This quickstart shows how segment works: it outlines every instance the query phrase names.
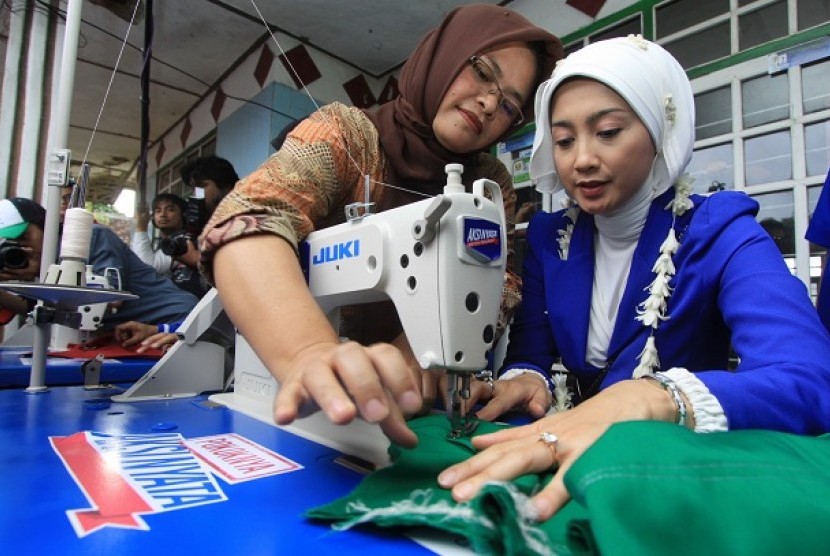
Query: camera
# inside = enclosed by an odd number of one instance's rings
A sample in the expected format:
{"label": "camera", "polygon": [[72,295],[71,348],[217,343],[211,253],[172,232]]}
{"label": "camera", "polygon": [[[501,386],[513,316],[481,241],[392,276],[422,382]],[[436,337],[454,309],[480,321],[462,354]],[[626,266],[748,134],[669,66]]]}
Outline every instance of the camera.
{"label": "camera", "polygon": [[184,255],[188,249],[188,242],[192,242],[196,246],[196,236],[185,231],[180,231],[161,239],[160,244],[160,248],[163,253],[174,258]]}
{"label": "camera", "polygon": [[0,271],[7,269],[20,269],[25,268],[28,264],[28,254],[21,244],[13,241],[0,239]]}
{"label": "camera", "polygon": [[187,205],[182,218],[185,231],[193,236],[197,236],[201,233],[202,229],[207,222],[207,218],[205,200],[202,198],[191,197],[187,199]]}

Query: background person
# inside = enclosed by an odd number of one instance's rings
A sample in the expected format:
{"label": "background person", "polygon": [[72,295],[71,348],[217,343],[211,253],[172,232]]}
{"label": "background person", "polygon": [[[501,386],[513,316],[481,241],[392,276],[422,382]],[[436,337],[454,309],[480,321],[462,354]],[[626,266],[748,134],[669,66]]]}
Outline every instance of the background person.
{"label": "background person", "polygon": [[152,200],[152,215],[154,227],[160,232],[160,238],[155,242],[151,241],[148,234],[148,224],[149,216],[146,211],[138,210],[136,229],[131,238],[131,248],[145,264],[152,266],[162,276],[168,276],[178,287],[201,298],[208,289],[198,270],[198,263],[200,256],[195,239],[200,231],[204,221],[204,215],[198,205],[194,208],[186,201],[177,195],[170,193],[161,193]]}
{"label": "background person", "polygon": [[168,324],[164,323],[155,325],[132,321],[119,324],[115,327],[115,337],[122,347],[129,348],[136,348],[136,353],[143,353],[151,348],[160,349],[165,352],[179,339],[176,331],[182,323],[178,322]]}
{"label": "background person", "polygon": [[214,155],[210,155],[197,158],[183,167],[181,171],[182,181],[193,188],[202,190],[206,211],[206,216],[210,217],[222,199],[233,189],[239,178],[232,164],[226,159]]}

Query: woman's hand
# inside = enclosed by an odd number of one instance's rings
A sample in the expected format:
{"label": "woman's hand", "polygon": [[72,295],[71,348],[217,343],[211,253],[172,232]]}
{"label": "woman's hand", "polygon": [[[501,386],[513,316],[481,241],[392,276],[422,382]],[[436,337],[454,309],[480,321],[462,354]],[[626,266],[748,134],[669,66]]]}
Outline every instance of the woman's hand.
{"label": "woman's hand", "polygon": [[[453,498],[460,502],[470,500],[487,481],[507,481],[524,474],[556,468],[554,479],[532,498],[539,522],[548,519],[566,503],[570,497],[563,482],[564,475],[576,459],[596,441],[613,423],[631,420],[672,420],[675,413],[674,405],[665,392],[643,380],[627,380],[611,386],[573,409],[549,416],[527,425],[475,437],[472,445],[483,451],[463,462],[447,468],[437,478],[442,487],[452,489]],[[554,434],[557,439],[553,444],[541,440],[542,433]]]}
{"label": "woman's hand", "polygon": [[228,315],[280,385],[274,407],[275,422],[285,425],[319,407],[334,424],[345,424],[360,416],[370,423],[377,423],[391,440],[403,446],[413,446],[418,442],[415,434],[406,426],[405,415],[413,414],[421,408],[420,387],[400,349],[390,344],[378,344],[366,347],[354,342],[343,343],[309,290],[292,245],[278,237],[262,233],[230,242],[216,252],[214,266],[216,285]]}
{"label": "woman's hand", "polygon": [[290,362],[290,371],[281,374],[287,377],[282,383],[275,401],[275,419],[278,424],[287,424],[320,408],[334,424],[347,424],[359,415],[370,423],[377,423],[390,439],[406,448],[417,445],[417,436],[406,426],[405,417],[419,411],[422,404],[418,386],[400,351],[391,344],[377,344],[367,347],[354,342],[317,344],[299,351]]}
{"label": "woman's hand", "polygon": [[[494,381],[492,388],[488,387],[484,388],[478,387],[473,391],[479,395],[475,401],[487,402],[483,408],[477,412],[477,417],[484,420],[492,421],[510,410],[521,409],[537,419],[543,417],[551,405],[552,397],[546,383],[542,377],[534,373],[526,373],[510,379]],[[477,381],[485,385],[482,381]]]}
{"label": "woman's hand", "polygon": [[[529,414],[535,418],[542,418],[551,405],[551,395],[544,380],[540,376],[533,373],[527,373],[508,380],[487,381],[474,379],[470,384],[470,396],[467,402],[467,408],[472,408],[479,404],[484,404],[482,408],[476,412],[476,417],[483,420],[491,421],[512,410],[520,410]],[[444,372],[433,375],[440,378],[440,383],[432,387],[441,389],[431,396],[441,396],[445,408],[451,408],[448,388],[449,380],[454,380],[458,375]],[[425,406],[429,394],[425,386],[424,392]],[[438,378],[430,378],[431,382],[435,382]],[[428,384],[425,378],[424,385]]]}

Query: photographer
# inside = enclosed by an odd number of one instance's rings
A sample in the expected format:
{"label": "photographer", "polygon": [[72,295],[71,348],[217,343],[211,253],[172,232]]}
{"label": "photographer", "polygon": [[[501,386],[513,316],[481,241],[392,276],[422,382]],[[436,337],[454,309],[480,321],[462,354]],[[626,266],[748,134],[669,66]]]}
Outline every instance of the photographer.
{"label": "photographer", "polygon": [[[0,282],[11,281],[34,281],[39,275],[45,211],[41,206],[27,199],[21,197],[0,201]],[[8,324],[17,314],[24,314],[31,310],[34,302],[2,290],[0,290],[0,325]]]}
{"label": "photographer", "polygon": [[204,222],[203,202],[199,199],[190,199],[186,201],[177,195],[163,192],[152,201],[152,215],[154,225],[161,235],[156,248],[152,246],[147,232],[150,215],[146,210],[140,210],[137,217],[137,226],[131,242],[131,247],[141,260],[154,268],[161,276],[168,276],[178,287],[200,297],[208,290],[196,267],[200,256],[195,240]]}
{"label": "photographer", "polygon": [[200,227],[200,231],[219,203],[234,187],[239,178],[232,164],[226,159],[211,155],[200,157],[183,167],[181,171],[182,180],[196,191],[201,190],[203,193],[205,209],[205,218]]}
{"label": "photographer", "polygon": [[194,190],[194,195],[186,201],[174,194],[161,194],[152,201],[154,224],[161,234],[158,250],[152,249],[147,233],[149,215],[145,210],[139,213],[136,232],[133,237],[132,247],[139,257],[163,275],[169,275],[178,286],[201,297],[209,289],[197,269],[200,254],[196,246],[196,238],[221,199],[232,190],[239,178],[232,164],[226,159],[212,155],[197,158],[183,167],[181,171],[182,181]]}

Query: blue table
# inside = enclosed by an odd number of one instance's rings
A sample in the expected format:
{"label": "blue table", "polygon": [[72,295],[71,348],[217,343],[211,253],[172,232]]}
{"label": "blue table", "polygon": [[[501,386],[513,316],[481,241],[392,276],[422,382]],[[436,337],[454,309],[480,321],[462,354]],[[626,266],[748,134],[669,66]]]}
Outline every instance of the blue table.
{"label": "blue table", "polygon": [[[305,510],[351,492],[362,475],[336,462],[338,452],[202,398],[130,403],[110,403],[109,396],[117,392],[86,391],[81,387],[58,387],[41,394],[28,394],[20,389],[0,390],[0,548],[7,554],[55,554],[124,556],[181,553],[190,554],[269,555],[366,554],[403,555],[432,553],[423,546],[398,533],[372,529],[334,532],[326,525],[308,522],[301,516]],[[235,483],[218,477],[229,473],[210,473],[182,443],[212,446],[211,451],[237,466],[232,473],[266,474]],[[273,455],[273,461],[287,463],[289,471],[270,475],[250,457],[220,449],[227,440]],[[153,496],[154,510],[140,509],[140,494]]]}
{"label": "blue table", "polygon": [[[31,349],[21,348],[0,348],[0,388],[11,387],[24,387],[29,385],[31,365]],[[106,359],[102,364],[100,382],[105,383],[113,383],[134,382],[142,376],[157,362],[157,358],[127,358],[123,359]],[[81,366],[85,360],[81,359],[70,359],[55,357],[48,357],[45,372],[45,382],[46,386],[69,385],[82,385],[84,381],[81,371]]]}

